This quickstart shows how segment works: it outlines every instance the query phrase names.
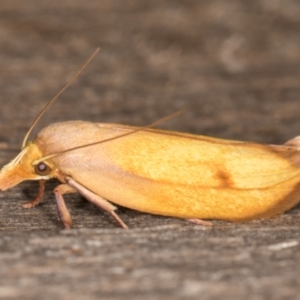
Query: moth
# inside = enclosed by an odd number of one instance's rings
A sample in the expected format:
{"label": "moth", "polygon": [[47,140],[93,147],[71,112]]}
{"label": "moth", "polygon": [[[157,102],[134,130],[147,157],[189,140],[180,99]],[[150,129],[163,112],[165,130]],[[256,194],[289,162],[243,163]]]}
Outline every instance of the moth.
{"label": "moth", "polygon": [[254,219],[269,218],[282,213],[296,205],[300,199],[300,136],[282,145],[266,145],[250,142],[226,140],[203,136],[155,129],[151,126],[137,127],[115,124],[108,124],[79,121],[71,121],[52,124],[40,131],[32,142],[27,142],[30,132],[46,109],[57,98],[55,97],[45,107],[33,124],[24,139],[21,151],[17,157],[3,167],[0,173],[0,188],[3,192],[25,180],[38,180],[40,186],[37,198],[23,206],[27,208],[34,207],[42,200],[46,181],[56,177],[61,183],[54,190],[58,214],[65,228],[71,228],[72,220],[64,201],[63,195],[69,193],[78,193],[113,216],[124,229],[128,227],[117,214],[115,204],[147,213],[182,218],[202,224],[210,225],[206,220],[246,221]]}

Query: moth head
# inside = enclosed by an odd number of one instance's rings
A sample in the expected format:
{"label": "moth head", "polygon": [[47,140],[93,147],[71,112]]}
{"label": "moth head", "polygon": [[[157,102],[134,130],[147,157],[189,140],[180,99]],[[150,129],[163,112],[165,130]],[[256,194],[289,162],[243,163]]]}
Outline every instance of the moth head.
{"label": "moth head", "polygon": [[0,172],[0,189],[3,190],[9,189],[23,181],[28,180],[40,180],[42,179],[47,180],[53,177],[53,172],[54,166],[49,162],[39,161],[42,157],[42,153],[35,144],[29,143],[13,160],[2,168]]}

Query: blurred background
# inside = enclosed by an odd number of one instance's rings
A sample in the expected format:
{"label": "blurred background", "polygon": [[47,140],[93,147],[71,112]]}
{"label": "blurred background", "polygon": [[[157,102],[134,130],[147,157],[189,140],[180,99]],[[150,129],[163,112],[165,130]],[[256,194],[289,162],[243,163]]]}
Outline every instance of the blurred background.
{"label": "blurred background", "polygon": [[[97,47],[101,47],[101,51],[75,82],[46,113],[36,128],[34,133],[50,123],[73,119],[139,125],[146,125],[179,110],[184,110],[184,114],[163,124],[158,127],[224,138],[280,144],[300,133],[299,106],[300,59],[300,2],[296,0],[180,0],[26,0],[1,0],[0,7],[0,166],[4,165],[18,153],[25,133],[41,109],[66,83]],[[73,217],[75,230],[63,233],[56,213],[52,190],[57,183],[49,183],[44,203],[31,210],[24,210],[20,205],[36,196],[36,183],[26,182],[11,190],[0,193],[0,299],[101,299],[147,299],[201,299],[245,299],[296,299],[299,294],[299,208],[276,219],[238,224],[216,221],[213,230],[207,230],[176,219],[166,218],[120,209],[120,214],[132,229],[125,233],[106,215],[77,195],[68,196],[67,203]]]}
{"label": "blurred background", "polygon": [[100,53],[80,77],[75,85],[67,91],[47,113],[41,122],[39,128],[55,121],[71,119],[81,119],[102,122],[112,122],[143,125],[178,110],[185,109],[184,115],[161,127],[221,137],[270,143],[281,143],[299,133],[298,102],[300,63],[300,3],[296,1],[265,0],[261,1],[158,0],[56,1],[5,1],[1,2],[0,16],[0,84],[1,90],[0,139],[10,144],[20,143],[20,139],[39,110],[72,76],[78,68],[97,47],[101,47]]}

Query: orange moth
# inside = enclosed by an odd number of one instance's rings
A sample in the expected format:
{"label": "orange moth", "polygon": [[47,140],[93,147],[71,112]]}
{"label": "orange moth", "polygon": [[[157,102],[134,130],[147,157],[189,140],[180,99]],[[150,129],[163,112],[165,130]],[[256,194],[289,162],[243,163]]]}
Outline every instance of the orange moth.
{"label": "orange moth", "polygon": [[[94,123],[81,121],[71,121],[52,124],[40,131],[32,142],[26,143],[30,132],[46,109],[62,91],[48,103],[33,124],[24,139],[22,149],[18,156],[2,168],[0,175],[0,189],[4,191],[26,180],[38,180],[40,184],[38,196],[32,201],[24,205],[25,209],[37,205],[43,197],[45,182],[52,178],[56,178],[62,183],[54,189],[55,197],[59,216],[66,228],[70,228],[72,224],[71,218],[64,201],[63,194],[78,192],[88,200],[111,214],[123,228],[128,228],[117,214],[115,204],[143,212],[188,219],[197,223],[210,224],[201,220],[214,219],[233,221],[244,221],[253,219],[268,218],[282,213],[296,205],[300,199],[300,138],[296,138],[283,145],[265,145],[249,142],[234,141],[176,132],[153,129],[151,125],[146,127],[136,127],[113,124]],[[76,75],[63,90],[72,82]]]}

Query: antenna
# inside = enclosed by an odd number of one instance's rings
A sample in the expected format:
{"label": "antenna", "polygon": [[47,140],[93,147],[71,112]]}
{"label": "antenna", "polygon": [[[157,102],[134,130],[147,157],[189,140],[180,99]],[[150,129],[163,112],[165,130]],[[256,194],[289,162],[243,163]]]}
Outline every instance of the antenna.
{"label": "antenna", "polygon": [[45,106],[36,118],[25,135],[25,136],[22,143],[22,148],[20,149],[24,149],[26,146],[28,138],[33,129],[38,122],[41,118],[45,112],[54,101],[69,87],[80,74],[86,67],[100,50],[100,48],[97,48],[94,52],[89,58],[82,66],[68,83],[51,99]]}

